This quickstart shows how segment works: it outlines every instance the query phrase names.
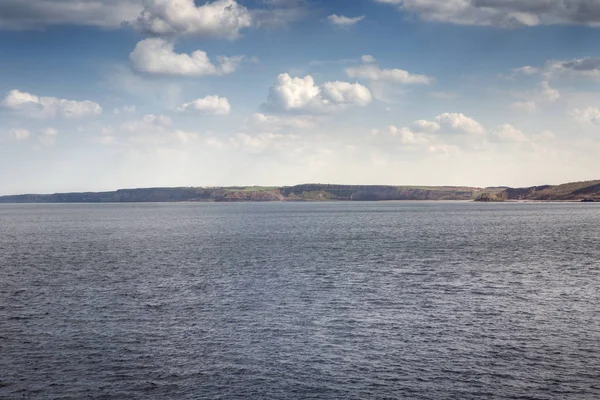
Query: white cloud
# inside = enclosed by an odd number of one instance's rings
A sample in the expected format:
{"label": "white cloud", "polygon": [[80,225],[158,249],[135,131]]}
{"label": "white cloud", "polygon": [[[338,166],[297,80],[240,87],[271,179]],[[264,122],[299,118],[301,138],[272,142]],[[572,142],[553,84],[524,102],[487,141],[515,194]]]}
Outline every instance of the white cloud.
{"label": "white cloud", "polygon": [[583,124],[596,125],[600,125],[600,109],[591,106],[584,109],[575,109],[571,112],[571,116],[578,122]]}
{"label": "white cloud", "polygon": [[490,138],[491,142],[508,143],[527,143],[532,144],[551,141],[555,139],[554,133],[550,131],[544,131],[530,135],[527,134],[510,124],[502,124],[490,132]]}
{"label": "white cloud", "polygon": [[539,84],[537,89],[530,95],[535,98],[538,102],[547,103],[552,103],[556,101],[560,98],[560,92],[557,90],[552,88],[547,81],[544,81]]}
{"label": "white cloud", "polygon": [[288,111],[293,110],[300,110],[310,108],[318,108],[323,101],[320,95],[320,88],[316,86],[312,77],[308,75],[303,78],[293,78],[287,74],[280,74],[275,85],[271,87],[270,91],[269,100],[271,106]]}
{"label": "white cloud", "polygon": [[120,128],[122,131],[131,132],[158,131],[161,131],[172,124],[172,120],[169,116],[152,114],[146,114],[142,119],[136,120],[128,121],[122,124]]}
{"label": "white cloud", "polygon": [[352,83],[336,81],[332,82],[327,82],[321,86],[316,85],[312,76],[308,75],[302,78],[296,77],[292,78],[289,74],[285,73],[279,75],[276,84],[271,87],[268,100],[267,107],[277,111],[285,111],[303,113],[315,113],[333,111],[341,109],[347,106],[365,106],[371,103],[372,96],[368,88],[357,83]]}
{"label": "white cloud", "polygon": [[517,68],[512,70],[512,72],[513,76],[518,75],[530,76],[538,74],[540,71],[540,69],[536,67],[530,66],[522,66],[524,67]]}
{"label": "white cloud", "polygon": [[248,9],[234,0],[217,0],[196,6],[193,0],[148,0],[143,11],[134,24],[139,29],[145,32],[156,35],[194,35],[204,37],[211,37],[233,39],[239,37],[241,30],[252,26],[252,15]]}
{"label": "white cloud", "polygon": [[359,22],[365,18],[364,15],[356,17],[349,17],[341,15],[331,14],[333,15],[328,16],[327,18],[329,22],[333,25],[341,27],[349,27],[354,25]]}
{"label": "white cloud", "polygon": [[441,128],[446,129],[453,131],[461,132],[473,135],[481,135],[485,133],[485,130],[481,124],[473,119],[461,113],[443,113],[435,118],[435,122],[439,124]]}
{"label": "white cloud", "polygon": [[406,127],[401,128],[391,125],[383,129],[375,129],[371,130],[371,135],[378,137],[386,137],[397,138],[401,144],[408,145],[426,144],[430,142],[431,138],[421,133],[417,133]]}
{"label": "white cloud", "polygon": [[158,38],[149,38],[141,41],[137,43],[135,49],[130,53],[129,58],[134,69],[139,72],[154,74],[189,76],[220,75],[228,74],[235,71],[243,59],[243,56],[229,57],[222,56],[217,58],[219,65],[214,65],[204,51],[196,50],[190,54],[174,52],[174,43]]}
{"label": "white cloud", "polygon": [[440,125],[437,122],[425,120],[416,120],[412,125],[412,129],[417,132],[435,132],[441,129]]}
{"label": "white cloud", "polygon": [[371,103],[372,97],[368,88],[359,84],[339,81],[334,81],[332,82],[327,82],[321,86],[321,92],[323,97],[327,103],[330,103],[342,105],[354,105],[363,107]]}
{"label": "white cloud", "polygon": [[363,79],[371,81],[378,81],[403,84],[427,84],[431,83],[432,79],[424,75],[412,74],[407,71],[400,69],[382,69],[377,65],[373,63],[365,64],[356,67],[350,67],[346,69],[346,73],[350,78]]}
{"label": "white cloud", "polygon": [[529,140],[525,134],[520,130],[509,124],[502,124],[495,130],[491,132],[492,138],[498,141],[503,142],[526,142]]}
{"label": "white cloud", "polygon": [[194,113],[202,115],[227,115],[231,112],[231,107],[227,98],[216,96],[206,96],[206,97],[197,99],[191,102],[186,103],[177,108],[179,112],[185,112]]}
{"label": "white cloud", "polygon": [[511,27],[562,24],[574,24],[594,26],[600,26],[600,3],[594,0],[526,0],[521,1],[505,0],[459,0],[455,1],[441,0],[376,0],[377,2],[395,5],[407,12],[417,14],[424,20],[451,23],[465,25],[476,25],[502,27]]}
{"label": "white cloud", "polygon": [[486,132],[483,126],[471,118],[459,113],[445,113],[438,116],[433,120],[418,120],[412,123],[410,127],[398,127],[391,125],[383,129],[371,129],[371,136],[381,140],[386,139],[385,143],[386,147],[395,143],[433,153],[440,153],[445,154],[456,153],[462,148],[477,148],[481,146]]}
{"label": "white cloud", "polygon": [[19,141],[26,140],[31,136],[31,134],[29,130],[25,129],[11,129],[9,133],[12,138]]}
{"label": "white cloud", "polygon": [[518,111],[523,111],[532,112],[545,105],[551,104],[559,100],[561,96],[559,91],[551,87],[547,81],[542,81],[534,90],[523,92],[513,92],[513,96],[519,98],[523,99],[523,101],[515,102],[511,104],[511,109]]}
{"label": "white cloud", "polygon": [[600,58],[585,57],[587,58],[582,58],[564,61],[550,61],[545,64],[542,72],[551,78],[554,77],[580,78],[600,79]]}
{"label": "white cloud", "polygon": [[541,67],[525,66],[512,70],[512,76],[522,75],[529,76],[538,74],[544,77],[544,79],[569,78],[574,78],[600,80],[600,58],[596,57],[584,57],[568,60],[552,60],[545,62]]}
{"label": "white cloud", "polygon": [[489,130],[477,121],[460,113],[443,113],[431,120],[419,120],[414,122],[408,127],[397,127],[392,125],[384,128],[371,130],[371,141],[385,148],[395,148],[399,146],[409,151],[418,151],[448,155],[458,155],[467,152],[475,154],[484,154],[488,151],[496,151],[499,144],[514,143],[518,144],[525,143],[533,146],[537,143],[552,141],[555,137],[552,132],[546,131],[532,135],[528,135],[511,124],[501,124],[497,128]]}
{"label": "white cloud", "polygon": [[102,113],[102,109],[99,104],[91,101],[78,101],[61,99],[54,97],[41,97],[28,93],[17,90],[10,90],[7,94],[1,105],[7,109],[21,114],[28,117],[39,118],[52,118],[56,117],[75,118],[98,115]]}
{"label": "white cloud", "polygon": [[50,127],[43,130],[38,138],[39,142],[44,146],[48,147],[54,145],[56,137],[58,133],[57,129],[51,128]]}
{"label": "white cloud", "polygon": [[362,56],[361,57],[361,61],[364,63],[374,63],[376,62],[376,58],[374,56],[370,55],[364,55]]}
{"label": "white cloud", "polygon": [[140,13],[143,7],[141,0],[19,0],[1,0],[0,5],[0,29],[17,30],[42,29],[49,26],[68,25],[94,26],[104,28],[118,28],[122,26],[123,22],[135,19]]}

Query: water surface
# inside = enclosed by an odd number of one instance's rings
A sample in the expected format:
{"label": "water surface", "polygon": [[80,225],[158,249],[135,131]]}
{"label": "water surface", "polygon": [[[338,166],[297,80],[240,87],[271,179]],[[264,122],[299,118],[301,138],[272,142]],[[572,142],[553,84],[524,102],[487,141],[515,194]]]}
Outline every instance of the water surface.
{"label": "water surface", "polygon": [[499,204],[412,202],[381,203],[104,204],[100,205],[0,205],[0,398],[145,399],[149,398],[216,399],[394,398],[407,399],[600,399],[600,206],[596,204]]}

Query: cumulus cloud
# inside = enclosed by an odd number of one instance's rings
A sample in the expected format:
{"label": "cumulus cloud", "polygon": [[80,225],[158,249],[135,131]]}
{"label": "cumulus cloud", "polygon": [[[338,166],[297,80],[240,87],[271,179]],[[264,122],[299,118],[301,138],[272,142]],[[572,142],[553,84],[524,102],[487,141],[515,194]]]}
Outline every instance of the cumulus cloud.
{"label": "cumulus cloud", "polygon": [[[427,84],[431,83],[432,79],[424,75],[412,74],[404,70],[395,68],[393,69],[382,69],[376,64],[374,64],[374,59],[371,60],[367,58],[368,63],[355,67],[350,67],[346,69],[346,73],[350,78],[361,79],[372,81],[377,81],[404,84]],[[365,61],[364,56],[362,61]]]}
{"label": "cumulus cloud", "polygon": [[531,112],[535,111],[542,106],[553,103],[560,99],[561,96],[559,91],[551,87],[548,81],[542,81],[534,90],[522,92],[513,92],[513,96],[524,100],[511,103],[511,109],[518,111],[524,111]]}
{"label": "cumulus cloud", "polygon": [[321,93],[326,102],[341,105],[354,105],[363,107],[371,103],[372,99],[370,91],[366,87],[359,84],[340,81],[335,81],[331,82],[327,82],[321,86]]}
{"label": "cumulus cloud", "polygon": [[542,81],[538,86],[536,90],[530,93],[532,97],[534,97],[538,102],[542,102],[551,103],[557,101],[560,97],[560,92],[557,90],[552,88],[547,81]]}
{"label": "cumulus cloud", "polygon": [[222,75],[231,73],[235,71],[244,58],[243,56],[229,57],[221,56],[217,57],[218,65],[213,64],[205,52],[200,50],[196,50],[190,54],[182,53],[176,53],[174,50],[174,44],[166,40],[158,38],[148,38],[137,43],[135,49],[131,52],[129,56],[131,64],[136,71],[150,74],[191,76]]}
{"label": "cumulus cloud", "polygon": [[473,135],[481,135],[485,133],[485,129],[480,123],[473,119],[461,113],[443,113],[435,118],[435,122],[439,124],[441,128],[444,128],[448,130],[453,131],[465,133]]}
{"label": "cumulus cloud", "polygon": [[40,97],[26,92],[22,92],[16,89],[8,92],[1,105],[6,109],[13,111],[28,117],[39,118],[52,118],[56,117],[75,118],[98,115],[102,113],[102,109],[99,104],[91,101],[78,101],[62,99],[54,97]]}
{"label": "cumulus cloud", "polygon": [[510,124],[503,124],[490,131],[490,141],[500,143],[526,143],[533,144],[541,142],[548,142],[555,139],[554,133],[550,131],[543,131],[539,133],[531,134],[526,134],[521,130]]}
{"label": "cumulus cloud", "polygon": [[231,107],[227,98],[216,96],[206,96],[206,97],[197,99],[191,102],[186,103],[178,107],[178,111],[198,114],[203,115],[227,115],[231,112]]}
{"label": "cumulus cloud", "polygon": [[403,11],[415,14],[428,21],[442,22],[465,25],[475,25],[501,27],[507,28],[512,27],[563,24],[573,24],[595,26],[600,26],[600,3],[592,0],[529,0],[525,1],[503,0],[461,0],[457,1],[439,0],[375,0],[380,3],[396,5]]}
{"label": "cumulus cloud", "polygon": [[588,78],[595,79],[600,79],[600,58],[585,57],[587,58],[581,58],[564,61],[550,61],[545,64],[543,68],[543,73],[550,77]]}
{"label": "cumulus cloud", "polygon": [[29,130],[25,129],[11,129],[9,133],[12,138],[19,141],[26,140],[31,136],[31,134]]}
{"label": "cumulus cloud", "polygon": [[296,77],[292,78],[288,73],[279,74],[277,81],[270,89],[269,98],[266,107],[273,110],[290,112],[305,113],[325,112],[338,110],[348,106],[358,106],[363,107],[371,103],[372,95],[368,88],[360,84],[339,81],[327,82],[320,86],[316,85],[312,76],[308,75],[302,78]]}
{"label": "cumulus cloud", "polygon": [[349,17],[341,15],[331,14],[333,15],[328,16],[327,19],[329,23],[335,26],[344,27],[349,27],[354,25],[359,22],[365,18],[363,14],[363,16],[353,17]]}
{"label": "cumulus cloud", "polygon": [[533,66],[524,66],[512,70],[512,77],[523,76],[541,75],[545,80],[561,78],[575,78],[596,80],[600,79],[600,58],[596,57],[585,57],[568,60],[550,60],[546,62],[541,66],[537,67]]}
{"label": "cumulus cloud", "polygon": [[427,152],[444,154],[457,153],[463,148],[478,149],[482,147],[485,140],[486,131],[480,123],[460,113],[443,113],[431,120],[417,120],[408,127],[398,127],[391,125],[384,128],[371,130],[371,138],[382,142],[387,146],[398,144],[411,149],[420,149]]}
{"label": "cumulus cloud", "polygon": [[496,129],[491,132],[492,138],[497,141],[504,142],[525,142],[529,140],[525,134],[520,130],[516,128],[510,124],[502,124]]}
{"label": "cumulus cloud", "polygon": [[582,109],[575,109],[571,112],[571,116],[578,122],[583,124],[596,125],[600,125],[600,109],[595,107],[589,107]]}
{"label": "cumulus cloud", "polygon": [[147,114],[142,119],[128,121],[122,124],[120,128],[122,131],[129,132],[142,132],[161,131],[172,124],[172,120],[170,117],[165,115]]}
{"label": "cumulus cloud", "polygon": [[371,135],[378,137],[388,137],[397,138],[401,144],[410,145],[422,144],[426,144],[430,142],[431,138],[426,135],[422,133],[417,133],[406,127],[399,128],[395,126],[391,125],[381,129],[375,129],[371,130]]}
{"label": "cumulus cloud", "polygon": [[104,28],[118,28],[128,24],[145,33],[168,36],[187,35],[232,39],[238,38],[243,30],[250,27],[274,27],[298,20],[306,16],[309,8],[306,0],[262,0],[259,8],[250,10],[235,0],[202,1],[204,4],[196,6],[194,0],[1,0],[0,4],[0,29],[18,30],[41,29],[49,26],[68,25],[94,26]]}
{"label": "cumulus cloud", "polygon": [[414,131],[419,132],[435,132],[441,129],[441,128],[440,124],[434,121],[422,120],[417,120],[411,126]]}
{"label": "cumulus cloud", "polygon": [[106,28],[119,28],[123,22],[135,19],[143,9],[142,0],[27,0],[1,0],[0,5],[0,29],[17,30],[42,29],[49,26],[64,25],[75,25],[92,26]]}
{"label": "cumulus cloud", "polygon": [[409,151],[419,151],[449,155],[458,155],[464,152],[480,152],[494,149],[494,146],[510,144],[526,144],[533,147],[538,143],[552,141],[555,137],[551,131],[545,131],[535,134],[528,134],[508,123],[502,124],[493,129],[487,129],[481,123],[461,113],[443,113],[430,120],[419,120],[414,122],[409,126],[403,127],[389,126],[382,129],[372,129],[370,139],[379,145],[391,148],[404,148]]}
{"label": "cumulus cloud", "polygon": [[232,39],[239,37],[241,30],[252,26],[252,15],[248,9],[234,0],[217,0],[197,6],[193,0],[148,0],[142,12],[134,23],[137,28],[145,32],[156,35],[194,35],[204,37],[210,37]]}

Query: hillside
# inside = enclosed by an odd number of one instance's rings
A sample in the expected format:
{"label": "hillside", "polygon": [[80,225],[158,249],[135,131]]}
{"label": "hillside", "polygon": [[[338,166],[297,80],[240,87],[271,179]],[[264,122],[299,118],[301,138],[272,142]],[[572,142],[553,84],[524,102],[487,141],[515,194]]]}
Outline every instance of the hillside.
{"label": "hillside", "polygon": [[551,185],[538,186],[525,188],[511,188],[497,189],[493,191],[486,189],[484,193],[477,197],[476,201],[486,202],[495,201],[518,200],[541,201],[600,201],[600,180],[592,181],[576,182],[553,186]]}
{"label": "hillside", "polygon": [[94,192],[14,195],[8,196],[0,196],[0,203],[97,203],[148,202],[246,202],[291,201],[377,201],[400,200],[473,200],[481,202],[493,202],[527,200],[532,201],[600,201],[600,180],[596,181],[577,182],[554,186],[548,185],[523,188],[497,187],[482,188],[468,187],[453,187],[350,185],[308,184],[285,187],[190,187],[123,189],[107,192]]}
{"label": "hillside", "polygon": [[172,202],[195,201],[201,202],[286,201],[370,201],[393,200],[474,200],[484,189],[467,187],[431,187],[387,186],[332,185],[324,184],[306,184],[288,187],[227,187],[217,188],[195,187],[124,189],[108,192],[62,193],[52,194],[31,194],[7,196],[0,197],[0,203],[96,203],[119,202]]}

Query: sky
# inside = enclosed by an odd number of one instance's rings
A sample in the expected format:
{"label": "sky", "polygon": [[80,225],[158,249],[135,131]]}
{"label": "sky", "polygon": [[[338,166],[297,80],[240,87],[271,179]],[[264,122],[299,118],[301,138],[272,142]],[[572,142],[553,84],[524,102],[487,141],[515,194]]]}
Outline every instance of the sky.
{"label": "sky", "polygon": [[143,187],[172,186],[289,185],[310,183],[415,185],[526,186],[600,179],[600,0],[269,0],[0,0],[0,194],[96,191]]}

